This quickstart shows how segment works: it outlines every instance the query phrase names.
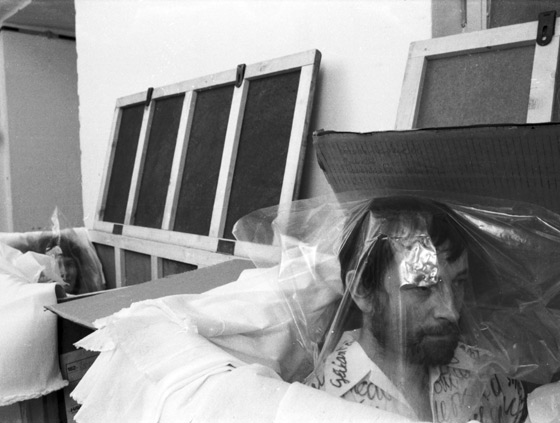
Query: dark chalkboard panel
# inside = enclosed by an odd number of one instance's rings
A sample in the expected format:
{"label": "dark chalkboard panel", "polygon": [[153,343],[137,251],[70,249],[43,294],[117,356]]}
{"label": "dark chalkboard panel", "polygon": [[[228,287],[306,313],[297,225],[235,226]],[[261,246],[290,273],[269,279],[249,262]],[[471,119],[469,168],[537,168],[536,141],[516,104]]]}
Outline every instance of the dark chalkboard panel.
{"label": "dark chalkboard panel", "polygon": [[555,110],[560,42],[560,20],[556,23],[555,34],[546,45],[536,45],[537,21],[418,41],[411,43],[399,105],[395,128],[400,130],[419,128],[465,125],[550,122],[558,116]]}
{"label": "dark chalkboard panel", "polygon": [[127,286],[142,283],[152,279],[151,266],[151,257],[148,255],[131,251],[124,251],[125,267],[125,282],[123,285]]}
{"label": "dark chalkboard panel", "polygon": [[93,243],[97,255],[101,263],[102,269],[106,284],[106,289],[112,289],[117,287],[116,279],[115,256],[115,252],[113,247],[105,245],[98,243]]}
{"label": "dark chalkboard panel", "polygon": [[[316,49],[249,65],[241,64],[227,71],[151,89],[118,99],[111,137],[112,143],[103,180],[103,194],[100,199],[94,224],[98,242],[113,247],[116,287],[143,282],[156,275],[171,274],[223,262],[230,255],[249,257],[252,246],[232,241],[232,227],[239,218],[259,208],[288,203],[297,197],[315,86],[321,55]],[[225,252],[219,248],[225,241],[229,247]],[[270,250],[259,249],[268,257]]]}
{"label": "dark chalkboard panel", "polygon": [[499,123],[524,123],[527,119],[535,45],[500,50],[492,50],[437,59],[427,60],[416,128]]}
{"label": "dark chalkboard panel", "polygon": [[179,262],[174,260],[162,259],[162,276],[165,277],[189,271],[196,270],[198,266],[186,263]]}
{"label": "dark chalkboard panel", "polygon": [[135,159],[140,133],[144,110],[144,104],[140,104],[121,108],[121,118],[115,147],[115,151],[111,170],[111,174],[106,197],[104,210],[102,214],[103,220],[107,222],[124,223],[128,196],[131,185],[132,176]]}
{"label": "dark chalkboard panel", "polygon": [[229,200],[229,204],[224,231],[224,237],[232,239],[232,227],[238,219],[255,210],[279,204],[291,131],[300,76],[300,71],[287,73],[250,81],[246,107],[243,120],[236,161]]}
{"label": "dark chalkboard panel", "polygon": [[149,135],[138,198],[133,223],[138,226],[154,228],[161,228],[171,171],[184,99],[184,95],[170,97],[156,100]]}
{"label": "dark chalkboard panel", "polygon": [[234,89],[234,84],[224,86],[197,92],[191,132],[189,137],[184,171],[180,187],[174,226],[175,231],[208,236],[210,227],[222,157]]}
{"label": "dark chalkboard panel", "polygon": [[539,13],[555,10],[560,14],[560,2],[557,0],[491,0],[488,27],[491,28],[524,23],[538,20]]}

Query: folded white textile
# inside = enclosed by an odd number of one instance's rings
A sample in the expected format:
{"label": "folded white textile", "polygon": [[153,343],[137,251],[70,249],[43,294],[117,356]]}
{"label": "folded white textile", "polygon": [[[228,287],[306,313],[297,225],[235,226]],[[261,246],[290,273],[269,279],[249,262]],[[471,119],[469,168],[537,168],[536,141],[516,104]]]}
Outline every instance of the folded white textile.
{"label": "folded white textile", "polygon": [[[82,406],[74,418],[79,422],[103,422],[108,421],[131,422],[158,422],[168,397],[179,392],[188,399],[210,375],[230,371],[233,366],[243,364],[196,333],[196,328],[188,321],[181,321],[170,315],[165,306],[147,304],[141,307],[135,307],[133,314],[129,308],[121,314],[121,318],[109,322],[103,329],[80,341],[79,345],[87,349],[102,345],[104,350],[71,394]],[[176,416],[181,415],[168,407],[167,412]]]}
{"label": "folded white textile", "polygon": [[58,361],[56,316],[43,307],[57,303],[54,283],[37,283],[40,274],[45,267],[41,255],[25,254],[0,243],[0,363],[0,407],[17,402],[42,396],[66,386],[68,382],[62,379]]}
{"label": "folded white textile", "polygon": [[528,395],[528,402],[527,400],[529,419],[530,423],[560,423],[560,382],[555,382],[538,387]]}
{"label": "folded white textile", "polygon": [[273,423],[279,405],[290,384],[282,381],[276,373],[270,369],[259,365],[247,365],[209,377],[194,394],[189,394],[185,396],[183,392],[179,392],[169,397],[167,406],[161,416],[160,423],[175,423],[182,420],[188,415],[188,422],[246,422]]}
{"label": "folded white textile", "polygon": [[[313,263],[313,271],[309,272],[309,264],[297,253],[286,259],[282,268],[256,269],[245,271],[237,281],[199,295],[181,295],[140,302],[113,315],[95,322],[98,330],[75,345],[79,347],[102,352],[71,395],[82,405],[75,417],[77,421],[85,423],[106,421],[157,422],[165,416],[184,416],[186,406],[195,400],[205,402],[204,396],[198,391],[208,379],[209,386],[219,384],[218,380],[240,380],[238,368],[253,364],[266,368],[266,384],[283,384],[282,379],[289,381],[306,376],[312,369],[313,351],[306,342],[294,314],[300,313],[306,317],[306,324],[322,325],[328,322],[323,316],[341,294],[337,260],[326,257],[324,263]],[[297,296],[305,310],[296,310],[287,305],[286,297]],[[212,403],[219,398],[206,387],[209,396],[206,400]],[[264,406],[263,413],[272,416],[275,406]],[[232,383],[236,391],[250,385]],[[289,286],[280,282],[282,275],[290,279]],[[206,413],[205,408],[195,408],[196,413]],[[247,391],[246,398],[258,393]],[[277,372],[283,378],[269,377]]]}
{"label": "folded white textile", "polygon": [[[88,373],[72,395],[79,401],[83,401],[84,384],[89,386],[95,378],[92,391],[87,393],[84,404],[75,417],[78,422],[102,422],[106,421],[175,423],[183,421],[195,422],[238,422],[281,423],[305,421],[318,422],[338,421],[349,422],[370,421],[382,423],[408,423],[409,419],[356,403],[351,403],[298,383],[291,384],[284,381],[270,368],[257,364],[246,365],[221,351],[200,335],[192,333],[188,335],[194,349],[185,351],[184,362],[177,355],[178,361],[169,363],[170,369],[163,371],[164,365],[160,366],[153,379],[142,374],[119,349],[103,352]],[[159,324],[156,330],[161,334],[169,332]],[[188,340],[178,334],[180,344]]]}

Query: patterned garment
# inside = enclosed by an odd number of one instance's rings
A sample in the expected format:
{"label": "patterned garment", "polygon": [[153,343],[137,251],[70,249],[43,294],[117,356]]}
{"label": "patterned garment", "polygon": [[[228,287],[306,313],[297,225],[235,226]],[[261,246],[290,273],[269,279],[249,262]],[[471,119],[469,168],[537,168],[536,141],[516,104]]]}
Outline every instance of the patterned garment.
{"label": "patterned garment", "polygon": [[[477,378],[475,370],[488,363],[489,353],[460,343],[454,357],[449,365],[432,368],[430,372],[431,390],[430,395],[433,423],[465,423],[471,420],[477,420],[482,423],[519,423],[523,420],[526,398],[522,384],[518,381],[499,374]],[[345,333],[334,352],[326,360],[323,374],[315,377],[308,382],[309,385],[350,401],[361,403],[387,411],[393,412],[414,420],[418,420],[416,413],[402,394],[376,364],[370,360],[355,338],[355,334]]]}

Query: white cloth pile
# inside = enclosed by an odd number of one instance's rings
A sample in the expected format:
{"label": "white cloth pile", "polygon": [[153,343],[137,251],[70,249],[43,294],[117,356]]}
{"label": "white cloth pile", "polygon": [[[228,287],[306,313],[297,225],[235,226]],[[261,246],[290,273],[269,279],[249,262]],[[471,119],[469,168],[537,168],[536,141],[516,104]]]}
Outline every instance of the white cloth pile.
{"label": "white cloth pile", "polygon": [[22,253],[0,242],[0,406],[8,405],[16,402],[39,397],[64,387],[68,382],[62,379],[58,362],[56,316],[43,308],[48,305],[56,304],[55,283],[37,283],[42,274],[53,275],[54,263],[50,257],[33,253]]}

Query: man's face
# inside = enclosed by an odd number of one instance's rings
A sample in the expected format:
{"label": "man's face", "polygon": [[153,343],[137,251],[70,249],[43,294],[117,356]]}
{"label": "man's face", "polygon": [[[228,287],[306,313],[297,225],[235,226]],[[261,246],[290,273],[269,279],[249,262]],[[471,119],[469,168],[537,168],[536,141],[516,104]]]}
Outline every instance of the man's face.
{"label": "man's face", "polygon": [[447,364],[451,360],[459,338],[458,322],[464,295],[464,286],[468,280],[468,263],[466,251],[454,261],[450,263],[446,249],[447,245],[443,244],[437,251],[438,283],[431,286],[420,286],[402,283],[402,275],[399,271],[399,256],[397,255],[385,273],[383,281],[387,294],[383,320],[386,328],[385,347],[389,349],[404,349],[407,359],[412,363],[431,365]]}

